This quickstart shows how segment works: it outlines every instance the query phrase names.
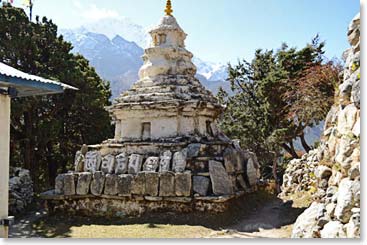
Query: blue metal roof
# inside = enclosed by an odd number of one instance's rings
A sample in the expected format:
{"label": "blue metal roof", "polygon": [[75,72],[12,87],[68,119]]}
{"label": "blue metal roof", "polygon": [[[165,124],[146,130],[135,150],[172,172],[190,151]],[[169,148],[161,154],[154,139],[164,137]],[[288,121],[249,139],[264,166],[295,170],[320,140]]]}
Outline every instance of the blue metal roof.
{"label": "blue metal roof", "polygon": [[0,63],[0,87],[7,88],[13,88],[17,90],[17,97],[22,97],[38,95],[42,95],[62,93],[67,89],[78,90],[78,89],[69,85],[55,81],[32,75],[25,73],[7,65],[1,62]]}

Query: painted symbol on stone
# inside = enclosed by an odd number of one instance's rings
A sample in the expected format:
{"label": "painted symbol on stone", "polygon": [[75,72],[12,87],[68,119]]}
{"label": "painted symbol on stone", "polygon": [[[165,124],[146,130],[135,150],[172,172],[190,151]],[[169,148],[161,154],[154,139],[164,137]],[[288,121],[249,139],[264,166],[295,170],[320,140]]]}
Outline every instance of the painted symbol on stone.
{"label": "painted symbol on stone", "polygon": [[104,156],[102,159],[102,163],[101,170],[103,173],[110,174],[114,173],[115,169],[115,157],[112,155],[111,154]]}
{"label": "painted symbol on stone", "polygon": [[84,170],[86,172],[94,172],[99,171],[102,160],[101,153],[97,151],[92,151],[94,152],[87,152],[85,159],[85,163]]}
{"label": "painted symbol on stone", "polygon": [[143,167],[143,171],[152,172],[156,172],[158,168],[159,162],[159,158],[157,157],[149,157],[145,162]]}
{"label": "painted symbol on stone", "polygon": [[172,155],[171,151],[165,151],[161,157],[160,156],[159,172],[169,171],[170,170],[170,166],[172,157]]}
{"label": "painted symbol on stone", "polygon": [[116,163],[115,174],[126,174],[128,170],[128,166],[129,160],[128,156],[126,152],[124,152],[116,156]]}

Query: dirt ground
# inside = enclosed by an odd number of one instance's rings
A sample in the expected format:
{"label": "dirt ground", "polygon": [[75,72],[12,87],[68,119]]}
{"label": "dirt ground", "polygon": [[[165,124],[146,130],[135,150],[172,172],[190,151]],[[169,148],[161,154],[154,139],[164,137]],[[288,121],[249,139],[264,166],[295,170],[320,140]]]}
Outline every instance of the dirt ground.
{"label": "dirt ground", "polygon": [[292,226],[298,216],[308,204],[306,201],[286,201],[264,192],[260,192],[243,197],[236,202],[228,213],[213,215],[201,213],[182,214],[166,213],[151,214],[138,218],[129,218],[108,220],[99,218],[95,218],[72,216],[65,214],[54,214],[50,215],[46,212],[41,210],[36,211],[32,210],[26,214],[17,218],[15,224],[11,227],[9,236],[12,238],[43,238],[289,238],[291,234]]}

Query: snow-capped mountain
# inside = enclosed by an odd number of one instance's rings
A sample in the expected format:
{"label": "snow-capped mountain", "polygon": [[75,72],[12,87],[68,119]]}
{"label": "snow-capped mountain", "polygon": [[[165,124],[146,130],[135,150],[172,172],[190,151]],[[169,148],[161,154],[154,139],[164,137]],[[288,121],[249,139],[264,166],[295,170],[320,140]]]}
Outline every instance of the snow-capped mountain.
{"label": "snow-capped mountain", "polygon": [[[142,45],[146,46],[148,37],[145,33],[144,28],[131,22],[127,19],[120,18],[118,19],[108,19],[102,20],[93,24],[88,24],[73,30],[61,29],[60,32],[64,37],[65,40],[71,42],[74,48],[73,52],[81,54],[90,61],[90,63],[101,77],[111,82],[112,98],[116,98],[120,93],[128,89],[132,84],[138,80],[138,72],[143,63],[141,56],[142,56],[144,51]],[[225,81],[227,78],[227,73],[226,66],[209,62],[205,62],[198,58],[194,58],[193,61],[198,68],[198,79],[209,89],[214,93],[218,92],[219,87],[229,88],[229,84]]]}

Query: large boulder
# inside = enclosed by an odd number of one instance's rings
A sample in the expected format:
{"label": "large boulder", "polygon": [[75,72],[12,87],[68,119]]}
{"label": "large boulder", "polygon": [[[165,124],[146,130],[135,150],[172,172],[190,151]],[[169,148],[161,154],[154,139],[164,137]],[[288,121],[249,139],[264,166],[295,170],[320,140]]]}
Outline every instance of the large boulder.
{"label": "large boulder", "polygon": [[321,231],[320,234],[321,234],[321,238],[346,238],[346,234],[343,228],[343,224],[341,222],[337,221],[332,221],[328,223],[327,223]]}
{"label": "large boulder", "polygon": [[183,197],[187,197],[191,196],[192,186],[192,177],[191,172],[187,171],[183,173],[176,173],[175,176],[175,192],[176,196]]}
{"label": "large boulder", "polygon": [[69,173],[64,175],[64,195],[69,196],[75,195],[76,193],[75,179],[75,175],[73,173]]}
{"label": "large boulder", "polygon": [[209,161],[209,172],[211,180],[212,185],[213,193],[218,196],[223,195],[229,195],[233,194],[233,189],[232,182],[226,170],[221,162],[213,161]]}
{"label": "large boulder", "polygon": [[159,192],[159,196],[164,197],[174,197],[175,195],[175,174],[172,172],[164,172],[160,173],[160,179]]}
{"label": "large boulder", "polygon": [[132,192],[132,186],[134,178],[134,176],[132,175],[126,174],[122,174],[124,175],[119,175],[118,180],[118,195],[121,196],[130,196]]}
{"label": "large boulder", "polygon": [[145,174],[144,172],[140,172],[136,175],[135,175],[133,180],[132,187],[132,194],[137,195],[144,195],[146,191],[145,189],[146,185],[145,184],[146,180],[145,178]]}
{"label": "large boulder", "polygon": [[86,173],[79,173],[78,176],[78,180],[76,190],[76,194],[79,195],[85,195],[89,194],[91,181],[92,179],[92,173],[88,172],[84,172]]}
{"label": "large boulder", "polygon": [[324,204],[314,202],[311,206],[302,213],[297,219],[295,224],[294,225],[292,233],[292,238],[313,238],[318,231],[319,229],[318,224],[318,220],[323,216],[326,209]]}
{"label": "large boulder", "polygon": [[337,201],[337,205],[335,209],[335,217],[339,220],[344,223],[348,222],[352,215],[352,209],[356,203],[356,202],[359,203],[360,187],[360,182],[358,181],[351,181],[350,179],[346,178],[341,181],[339,188]]}
{"label": "large boulder", "polygon": [[[150,196],[155,197],[159,195],[159,173],[153,172],[146,172],[145,175],[145,194]],[[158,162],[157,163],[158,165]]]}
{"label": "large boulder", "polygon": [[96,171],[98,172],[94,172],[92,178],[90,189],[91,190],[91,194],[96,196],[100,196],[103,192],[105,181],[105,175],[100,171]]}
{"label": "large boulder", "polygon": [[194,193],[199,195],[202,196],[207,196],[209,189],[210,183],[210,179],[206,177],[202,176],[194,176],[193,179],[193,189]]}
{"label": "large boulder", "polygon": [[118,176],[113,174],[107,174],[106,176],[104,192],[105,195],[114,196],[118,194]]}

